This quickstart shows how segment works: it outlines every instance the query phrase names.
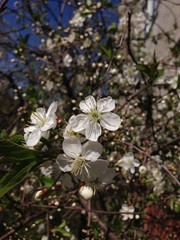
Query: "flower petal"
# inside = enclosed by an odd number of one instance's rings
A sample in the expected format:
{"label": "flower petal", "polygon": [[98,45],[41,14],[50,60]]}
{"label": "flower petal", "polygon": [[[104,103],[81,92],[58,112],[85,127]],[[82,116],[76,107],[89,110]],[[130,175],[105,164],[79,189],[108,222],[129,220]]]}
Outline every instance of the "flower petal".
{"label": "flower petal", "polygon": [[44,124],[41,128],[42,131],[46,131],[52,128],[55,128],[57,124],[56,117],[54,114],[53,115],[49,115]]}
{"label": "flower petal", "polygon": [[55,102],[52,102],[47,111],[46,116],[47,117],[52,114],[54,115],[57,110],[58,105],[57,101],[53,101]]}
{"label": "flower petal", "polygon": [[102,127],[111,131],[117,130],[120,126],[122,121],[121,120],[119,116],[117,114],[113,113],[106,113],[104,114],[103,114],[100,120],[100,123]]}
{"label": "flower petal", "polygon": [[103,113],[112,111],[115,107],[115,101],[116,100],[112,99],[113,98],[109,96],[105,98],[103,98],[97,101],[97,110]]}
{"label": "flower petal", "polygon": [[93,122],[89,123],[89,124],[85,130],[85,135],[88,140],[93,141],[97,141],[99,137],[101,134],[101,127],[99,123],[95,122]]}
{"label": "flower petal", "polygon": [[24,128],[24,132],[27,133],[33,132],[36,128],[35,126],[27,126],[29,127]]}
{"label": "flower petal", "polygon": [[85,100],[81,101],[79,105],[79,106],[82,111],[82,112],[87,113],[88,113],[92,110],[96,108],[96,102],[95,98],[91,95],[87,97],[86,96]]}
{"label": "flower petal", "polygon": [[80,114],[76,116],[72,119],[71,119],[70,123],[72,127],[72,130],[76,132],[79,132],[85,129],[89,125],[90,119],[87,115],[83,114]]}
{"label": "flower petal", "polygon": [[73,166],[72,162],[68,161],[70,160],[65,154],[61,154],[57,156],[56,162],[58,165],[61,171],[66,172],[67,172],[71,171]]}
{"label": "flower petal", "polygon": [[41,137],[41,131],[39,129],[35,129],[34,131],[29,134],[29,137],[28,135],[26,139],[25,139],[27,146],[31,147],[36,145],[39,141]]}
{"label": "flower petal", "polygon": [[101,156],[102,152],[102,146],[99,142],[95,142],[89,141],[85,143],[82,148],[82,155],[86,160],[95,161]]}
{"label": "flower petal", "polygon": [[79,156],[80,156],[80,155],[82,151],[82,147],[80,141],[76,138],[72,137],[72,138],[65,139],[63,142],[62,147],[64,152],[67,156],[71,158],[75,158]]}
{"label": "flower petal", "polygon": [[33,112],[30,117],[32,125],[33,124],[38,125],[42,125],[46,117],[46,113],[44,108],[38,108],[37,107],[36,112]]}

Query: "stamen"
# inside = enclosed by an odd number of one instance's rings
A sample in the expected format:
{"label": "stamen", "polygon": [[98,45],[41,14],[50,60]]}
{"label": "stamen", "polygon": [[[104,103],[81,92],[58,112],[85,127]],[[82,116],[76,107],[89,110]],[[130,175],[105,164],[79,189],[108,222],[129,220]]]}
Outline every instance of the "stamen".
{"label": "stamen", "polygon": [[45,122],[45,120],[39,116],[36,112],[33,112],[33,114],[42,124],[43,126]]}
{"label": "stamen", "polygon": [[89,115],[92,120],[96,122],[97,121],[101,119],[101,113],[95,109],[93,109],[90,113]]}
{"label": "stamen", "polygon": [[81,174],[82,174],[82,172],[83,168],[84,168],[88,175],[89,176],[90,176],[89,174],[88,167],[90,167],[88,164],[88,163],[84,158],[80,157],[76,158],[78,159],[73,160],[74,165],[72,171],[71,169],[72,174],[76,175]]}

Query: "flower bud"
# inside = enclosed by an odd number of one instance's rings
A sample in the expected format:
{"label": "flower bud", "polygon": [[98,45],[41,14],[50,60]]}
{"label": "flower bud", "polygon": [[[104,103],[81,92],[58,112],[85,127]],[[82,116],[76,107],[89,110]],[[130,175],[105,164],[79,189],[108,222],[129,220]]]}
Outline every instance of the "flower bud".
{"label": "flower bud", "polygon": [[37,191],[34,195],[34,200],[41,200],[41,198],[44,194],[45,193],[47,192],[47,188],[44,188],[44,189]]}
{"label": "flower bud", "polygon": [[88,200],[92,198],[94,194],[93,189],[89,186],[82,186],[79,190],[79,194],[86,200]]}
{"label": "flower bud", "polygon": [[145,166],[141,166],[140,165],[139,170],[140,175],[144,175],[146,173],[147,169]]}

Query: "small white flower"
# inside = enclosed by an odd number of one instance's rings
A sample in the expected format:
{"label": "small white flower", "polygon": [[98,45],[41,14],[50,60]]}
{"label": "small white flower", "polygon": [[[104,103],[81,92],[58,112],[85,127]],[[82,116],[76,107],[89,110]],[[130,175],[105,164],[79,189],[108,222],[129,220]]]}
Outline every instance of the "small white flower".
{"label": "small white flower", "polygon": [[122,212],[122,220],[125,221],[129,219],[133,219],[134,218],[134,214],[130,214],[133,213],[134,213],[134,207],[132,206],[128,206],[127,204],[123,204],[121,209],[120,212]]}
{"label": "small white flower", "polygon": [[73,17],[69,22],[71,25],[71,26],[76,27],[82,27],[84,23],[85,19],[82,15],[81,17],[81,14],[78,12],[76,12]]}
{"label": "small white flower", "polygon": [[134,174],[135,172],[135,167],[139,167],[140,165],[139,161],[136,159],[134,159],[134,157],[133,153],[129,152],[131,153],[127,153],[123,156],[124,157],[117,162],[117,166],[119,166],[123,168],[123,170],[127,171],[129,170],[131,174]]}
{"label": "small white flower", "polygon": [[24,128],[24,133],[25,131],[24,138],[27,145],[27,146],[32,147],[38,144],[38,143],[42,136],[43,137],[48,138],[49,134],[48,130],[52,129],[50,128],[55,128],[57,123],[56,119],[56,115],[55,113],[57,109],[57,102],[52,102],[48,109],[47,114],[44,108],[37,108],[36,112],[33,112],[30,117],[32,125],[28,127]]}
{"label": "small white flower", "polygon": [[139,171],[140,175],[142,175],[146,174],[147,170],[147,168],[146,167],[142,165],[142,166],[139,167]]}
{"label": "small white flower", "polygon": [[162,181],[163,179],[163,178],[160,168],[156,167],[158,168],[153,168],[151,171],[152,174],[155,181],[158,182]]}
{"label": "small white flower", "polygon": [[70,67],[70,65],[73,60],[70,54],[66,54],[63,59],[63,62],[64,66],[69,67]]}
{"label": "small white flower", "polygon": [[83,113],[78,115],[73,119],[72,118],[71,124],[73,131],[78,132],[82,132],[80,131],[85,130],[85,137],[89,140],[93,141],[97,141],[99,136],[101,135],[101,126],[108,130],[113,131],[117,130],[120,127],[121,121],[120,117],[116,114],[111,112],[115,107],[115,100],[113,100],[110,96],[99,100],[98,99],[97,103],[93,96],[89,95],[91,96],[86,97],[85,100],[80,102],[79,106]]}
{"label": "small white flower", "polygon": [[83,174],[81,173],[85,170],[86,173],[89,177],[89,162],[95,162],[99,158],[102,153],[102,146],[101,144],[97,142],[93,142],[89,141],[81,145],[81,143],[78,139],[73,137],[74,138],[71,138],[65,139],[62,145],[63,150],[65,154],[59,154],[56,161],[59,166],[59,167],[63,172],[67,172],[71,171],[74,175]]}

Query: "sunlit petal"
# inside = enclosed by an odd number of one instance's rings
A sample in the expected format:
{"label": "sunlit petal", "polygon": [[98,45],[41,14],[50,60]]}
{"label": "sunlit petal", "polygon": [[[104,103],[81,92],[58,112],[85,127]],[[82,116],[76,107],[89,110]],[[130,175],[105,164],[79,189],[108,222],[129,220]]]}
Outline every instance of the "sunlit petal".
{"label": "sunlit petal", "polygon": [[76,157],[80,156],[80,155],[82,151],[82,147],[80,141],[76,138],[72,137],[72,138],[65,139],[63,142],[62,146],[64,153],[68,156],[72,158],[76,158]]}
{"label": "sunlit petal", "polygon": [[104,115],[103,113],[101,120],[100,118],[100,123],[102,127],[111,131],[117,130],[120,126],[121,124],[121,120],[119,116],[117,114],[113,113],[105,113]]}
{"label": "sunlit petal", "polygon": [[102,145],[100,143],[96,142],[89,141],[87,142],[83,145],[82,154],[82,156],[87,160],[95,161],[101,156],[102,152]]}
{"label": "sunlit petal", "polygon": [[27,138],[26,140],[25,138],[27,146],[31,147],[36,145],[39,141],[41,137],[41,131],[38,129],[36,129],[32,132],[31,132]]}
{"label": "sunlit petal", "polygon": [[89,124],[90,120],[88,116],[84,114],[80,114],[78,115],[72,119],[71,120],[70,125],[71,123],[72,129],[73,131],[78,132],[79,132],[85,129]]}
{"label": "sunlit petal", "polygon": [[109,96],[105,98],[103,98],[97,101],[97,110],[103,113],[112,111],[115,107],[115,101],[116,100],[112,99],[113,98]]}
{"label": "sunlit petal", "polygon": [[82,111],[82,112],[87,113],[88,113],[92,110],[96,108],[96,101],[92,95],[89,96],[84,99],[86,100],[81,101],[79,105],[79,106]]}
{"label": "sunlit petal", "polygon": [[46,116],[47,117],[52,114],[56,114],[55,113],[57,110],[58,105],[57,101],[53,101],[55,102],[52,102],[47,111]]}
{"label": "sunlit petal", "polygon": [[99,123],[95,122],[91,122],[86,128],[85,131],[85,135],[88,140],[93,141],[97,141],[99,137],[101,134],[101,127]]}

